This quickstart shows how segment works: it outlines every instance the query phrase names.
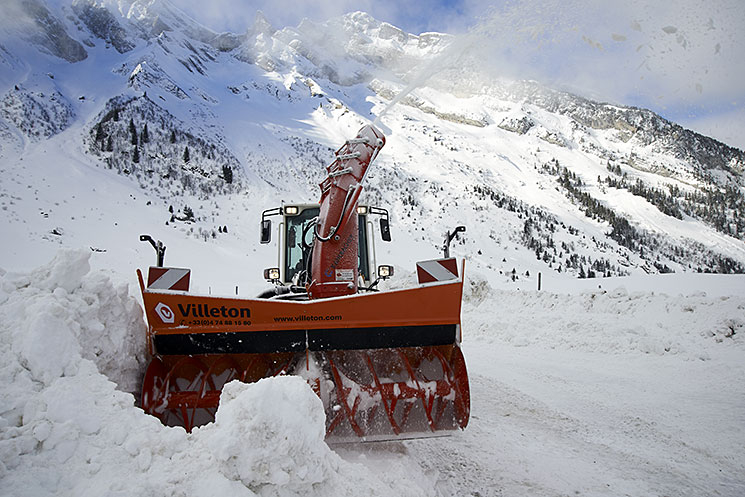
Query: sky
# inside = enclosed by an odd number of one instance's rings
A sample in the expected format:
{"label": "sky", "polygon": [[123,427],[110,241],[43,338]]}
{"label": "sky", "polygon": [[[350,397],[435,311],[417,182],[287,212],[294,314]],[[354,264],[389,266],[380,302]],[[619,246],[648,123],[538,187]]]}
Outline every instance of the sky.
{"label": "sky", "polygon": [[275,28],[296,27],[304,17],[319,22],[354,11],[362,11],[414,34],[435,31],[458,35],[473,60],[477,60],[481,68],[498,76],[536,80],[553,87],[605,102],[648,108],[670,120],[739,148],[745,150],[745,11],[740,0],[679,0],[671,2],[652,0],[426,0],[414,1],[388,0],[323,0],[312,2],[293,0],[173,0],[180,8],[211,29],[241,33],[253,24],[257,11],[261,11]]}

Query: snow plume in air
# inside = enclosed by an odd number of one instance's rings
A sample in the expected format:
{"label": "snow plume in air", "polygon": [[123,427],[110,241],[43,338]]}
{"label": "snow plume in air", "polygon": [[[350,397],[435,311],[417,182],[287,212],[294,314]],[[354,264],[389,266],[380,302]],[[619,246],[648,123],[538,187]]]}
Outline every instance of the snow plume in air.
{"label": "snow plume in air", "polygon": [[35,2],[25,2],[21,0],[4,0],[0,4],[0,32],[9,32],[14,33],[20,30],[27,30],[33,28],[33,22],[30,14],[36,6]]}
{"label": "snow plume in air", "polygon": [[[487,78],[532,79],[594,99],[649,108],[673,120],[684,121],[693,115],[722,114],[736,109],[745,117],[745,88],[741,83],[745,78],[745,66],[739,62],[745,58],[745,14],[738,0],[659,2],[651,0],[614,0],[606,3],[593,0],[518,0],[512,1],[474,0],[423,7],[414,2],[328,0],[305,5],[285,0],[254,2],[249,9],[243,3],[230,0],[204,3],[188,0],[178,5],[208,27],[244,32],[253,25],[257,10],[261,10],[274,27],[297,26],[304,17],[319,22],[353,11],[365,11],[377,18],[416,34],[429,30],[460,33],[448,53],[435,60],[428,59],[406,76],[408,87],[399,97],[437,78],[453,86],[479,86],[473,72],[488,73]],[[472,28],[464,32],[463,26],[469,24]],[[453,60],[460,66],[453,69]]]}
{"label": "snow plume in air", "polygon": [[[667,4],[647,0],[604,2],[585,0],[520,0],[496,6],[485,1],[481,18],[454,43],[466,48],[461,60],[462,66],[452,71],[441,65],[439,79],[459,86],[471,84],[474,72],[510,79],[532,79],[596,99],[651,108],[672,118],[685,118],[690,114],[731,111],[735,107],[743,112],[745,68],[739,61],[745,59],[745,13],[736,0],[720,0],[713,3],[702,3],[689,0]],[[674,109],[684,115],[670,115],[665,109]]]}
{"label": "snow plume in air", "polygon": [[479,41],[479,36],[472,33],[469,33],[453,39],[448,46],[433,58],[428,60],[421,66],[417,66],[408,76],[408,85],[394,97],[378,115],[373,124],[377,126],[385,114],[414,90],[427,84],[429,81],[443,72],[460,70],[465,63],[465,59],[473,49],[473,45]]}
{"label": "snow plume in air", "polygon": [[[313,2],[298,2],[294,0],[257,0],[249,3],[239,0],[214,0],[207,2],[196,0],[179,0],[175,5],[210,28],[219,32],[227,30],[237,33],[243,33],[252,26],[259,10],[275,28],[292,27],[297,26],[304,18],[319,23],[352,12],[360,11],[368,13],[377,19],[389,23],[414,34],[431,31],[446,32],[460,32],[467,23],[467,15],[473,11],[481,11],[481,6],[475,5],[473,10],[467,2],[455,7],[446,2],[403,2],[396,0],[325,0]],[[460,15],[453,15],[454,8]]]}

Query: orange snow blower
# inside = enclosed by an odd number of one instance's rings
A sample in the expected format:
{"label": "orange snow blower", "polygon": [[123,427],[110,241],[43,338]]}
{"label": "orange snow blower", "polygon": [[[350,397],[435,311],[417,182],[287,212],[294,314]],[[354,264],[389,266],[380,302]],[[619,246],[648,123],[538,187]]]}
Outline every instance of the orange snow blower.
{"label": "orange snow blower", "polygon": [[[279,228],[279,266],[265,270],[265,278],[275,285],[255,299],[227,298],[189,294],[190,269],[163,267],[164,245],[143,234],[141,240],[151,242],[158,255],[158,265],[149,269],[147,283],[137,270],[148,322],[147,341],[152,359],[144,376],[141,403],[144,410],[171,426],[182,426],[187,430],[213,420],[223,385],[232,380],[248,382],[288,373],[303,376],[324,403],[327,440],[383,440],[427,436],[467,427],[471,405],[466,367],[460,347],[460,317],[464,264],[459,271],[455,259],[447,258],[417,262],[418,286],[402,290],[378,291],[379,281],[393,275],[393,267],[382,265],[375,269],[372,216],[379,216],[381,239],[390,241],[387,210],[358,204],[366,169],[386,142],[382,134],[372,126],[365,126],[339,149],[321,186],[321,204],[284,205],[262,213],[261,243],[271,242],[271,216],[283,216]],[[445,252],[452,237],[463,228],[446,237]]]}

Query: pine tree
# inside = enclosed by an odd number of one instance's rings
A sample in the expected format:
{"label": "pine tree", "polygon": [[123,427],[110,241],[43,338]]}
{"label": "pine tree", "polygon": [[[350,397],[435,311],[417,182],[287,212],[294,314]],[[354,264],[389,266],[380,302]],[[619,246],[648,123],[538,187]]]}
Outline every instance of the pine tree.
{"label": "pine tree", "polygon": [[135,163],[139,163],[140,159],[140,154],[138,146],[135,145],[133,155],[133,162]]}
{"label": "pine tree", "polygon": [[172,130],[170,137],[170,143],[174,144],[177,141],[176,138],[175,130]]}
{"label": "pine tree", "polygon": [[129,128],[131,136],[131,144],[136,146],[138,143],[138,136],[136,128],[132,119],[130,119]]}
{"label": "pine tree", "polygon": [[107,140],[106,149],[107,152],[113,152],[113,141],[111,136],[108,136]]}
{"label": "pine tree", "polygon": [[184,151],[183,158],[184,162],[188,163],[190,160],[190,155],[189,151],[188,146],[187,146]]}
{"label": "pine tree", "polygon": [[229,166],[222,166],[223,176],[223,178],[227,184],[232,184],[233,180],[233,175],[232,168]]}
{"label": "pine tree", "polygon": [[149,133],[147,124],[146,122],[141,133],[141,142],[144,143],[149,143]]}

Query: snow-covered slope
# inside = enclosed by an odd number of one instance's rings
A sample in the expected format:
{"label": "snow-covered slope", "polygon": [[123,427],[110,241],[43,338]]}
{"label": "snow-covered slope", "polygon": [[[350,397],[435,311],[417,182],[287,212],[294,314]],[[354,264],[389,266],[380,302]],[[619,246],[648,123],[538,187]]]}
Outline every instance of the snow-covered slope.
{"label": "snow-covered slope", "polygon": [[[245,265],[254,274],[272,258],[253,264],[244,257],[254,246],[256,212],[285,201],[314,201],[318,184],[333,149],[378,115],[389,143],[368,177],[366,201],[391,209],[397,241],[407,248],[385,246],[381,255],[408,270],[413,260],[438,253],[443,232],[454,224],[466,224],[469,236],[454,250],[488,273],[493,284],[540,272],[573,277],[685,271],[742,272],[745,259],[743,152],[685,130],[645,110],[602,104],[526,82],[495,80],[469,68],[467,53],[453,58],[453,37],[434,33],[411,35],[360,12],[319,24],[304,20],[297,28],[274,29],[259,13],[253,26],[241,34],[209,32],[167,0],[148,2],[11,2],[5,7],[23,21],[4,27],[0,108],[3,227],[16,235],[5,261],[12,267],[30,267],[50,257],[57,245],[105,249],[110,267],[127,270],[136,230],[158,233],[175,254],[193,238],[236,256],[234,265]],[[74,169],[91,180],[75,187],[74,203],[100,213],[94,218],[63,214],[61,205],[73,201],[69,175]],[[135,198],[128,208],[143,211],[120,224],[122,207]],[[104,203],[90,190],[118,188]],[[254,279],[224,283],[255,287]],[[19,223],[35,226],[22,235]]]}

